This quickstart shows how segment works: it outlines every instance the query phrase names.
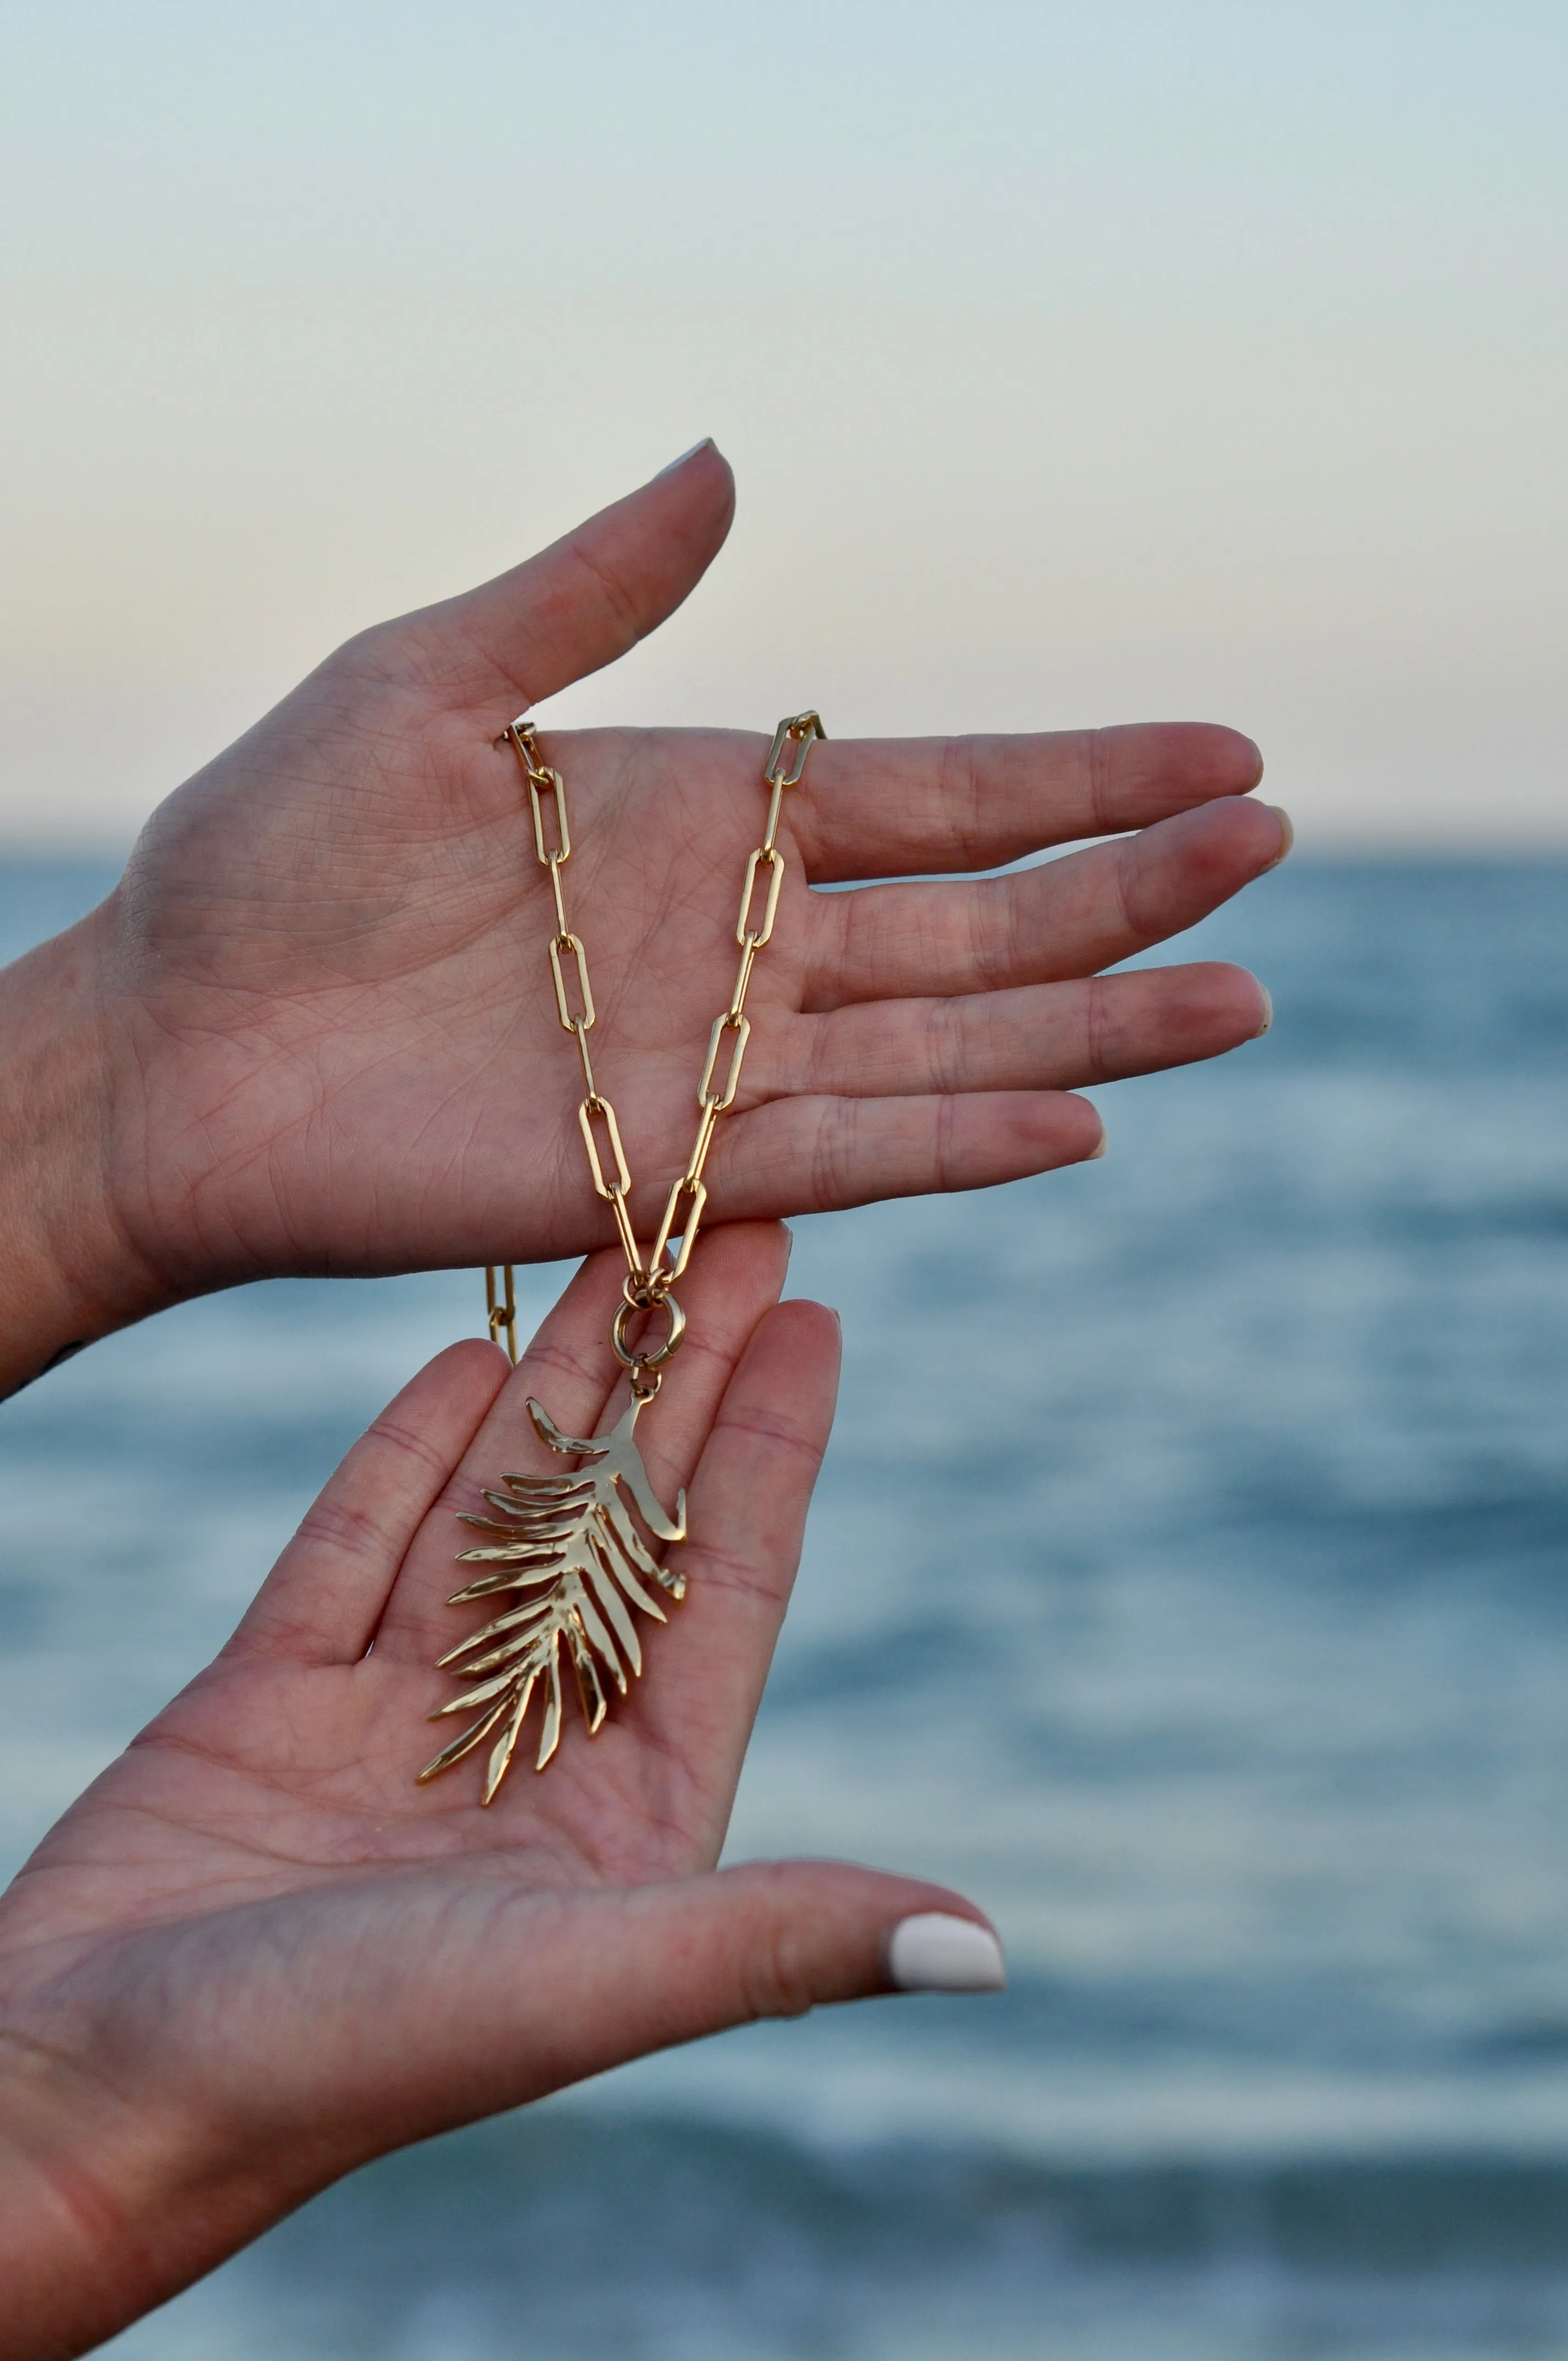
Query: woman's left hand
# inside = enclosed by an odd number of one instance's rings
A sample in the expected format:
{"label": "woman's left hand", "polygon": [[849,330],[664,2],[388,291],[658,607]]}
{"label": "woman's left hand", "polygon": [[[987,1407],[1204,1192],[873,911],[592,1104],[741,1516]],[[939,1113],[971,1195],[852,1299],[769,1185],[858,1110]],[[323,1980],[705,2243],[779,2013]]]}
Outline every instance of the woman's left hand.
{"label": "woman's left hand", "polygon": [[[583,1076],[562,1028],[545,952],[558,924],[506,725],[518,712],[620,656],[686,597],[723,543],[734,500],[729,468],[709,445],[524,565],[462,597],[357,635],[151,816],[116,891],[90,917],[0,973],[0,1393],[27,1381],[75,1345],[196,1294],[269,1275],[355,1274],[563,1258],[611,1238],[610,1211],[588,1189],[577,1122]],[[747,1002],[751,1045],[707,1171],[714,1219],[772,1219],[927,1191],[978,1188],[1092,1157],[1104,1133],[1080,1087],[1226,1052],[1266,1026],[1267,996],[1244,970],[1215,962],[1101,973],[1193,924],[1284,855],[1283,818],[1249,797],[1262,766],[1251,740],[1219,726],[1157,724],[1019,736],[821,743],[782,813],[779,923]],[[690,1154],[703,1057],[735,986],[739,890],[764,823],[766,734],[700,730],[546,731],[540,748],[566,778],[575,847],[565,884],[604,1022],[592,1038],[596,1085],[613,1104],[635,1172],[627,1211],[648,1239]],[[1010,877],[969,875],[1091,834],[1117,840]],[[845,896],[808,889],[868,877],[889,881]]]}

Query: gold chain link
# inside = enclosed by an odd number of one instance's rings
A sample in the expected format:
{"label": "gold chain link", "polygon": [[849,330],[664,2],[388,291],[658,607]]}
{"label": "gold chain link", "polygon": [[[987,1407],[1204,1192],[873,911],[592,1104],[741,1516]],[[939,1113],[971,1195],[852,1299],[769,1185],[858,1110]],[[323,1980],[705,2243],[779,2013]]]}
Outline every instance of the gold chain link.
{"label": "gold chain link", "polygon": [[[747,858],[735,934],[740,955],[730,1005],[713,1023],[697,1093],[698,1125],[685,1170],[671,1189],[652,1253],[644,1263],[627,1208],[632,1183],[613,1105],[596,1085],[587,1036],[597,1021],[585,945],[568,923],[560,873],[573,851],[565,787],[561,772],[543,763],[532,727],[521,716],[507,730],[526,781],[536,858],[550,874],[555,922],[548,953],[559,1023],[576,1038],[585,1092],[577,1114],[595,1192],[609,1203],[629,1269],[611,1335],[614,1349],[643,1399],[657,1389],[663,1366],[677,1348],[686,1323],[670,1290],[687,1268],[708,1197],[703,1175],[718,1116],[734,1105],[751,1029],[744,1006],[755,960],[772,938],[787,863],[776,841],[785,792],[800,783],[810,746],[827,735],[817,715],[809,711],[780,721],[762,775],[770,798],[763,840]],[[489,1331],[517,1363],[513,1266],[485,1270]],[[652,1353],[633,1352],[625,1340],[630,1314],[658,1308],[665,1310],[670,1330],[663,1344]],[[672,1260],[669,1243],[674,1235],[681,1241]]]}
{"label": "gold chain link", "polygon": [[513,1265],[487,1267],[485,1271],[488,1330],[492,1342],[501,1342],[503,1337],[510,1360],[515,1366],[519,1357],[516,1338],[517,1308],[515,1299]]}

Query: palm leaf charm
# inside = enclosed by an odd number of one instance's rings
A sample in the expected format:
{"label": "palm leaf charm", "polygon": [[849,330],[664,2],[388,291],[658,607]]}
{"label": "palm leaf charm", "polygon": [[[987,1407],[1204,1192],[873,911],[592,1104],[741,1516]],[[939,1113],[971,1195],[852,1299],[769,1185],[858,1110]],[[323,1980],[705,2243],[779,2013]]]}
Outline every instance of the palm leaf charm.
{"label": "palm leaf charm", "polygon": [[608,1708],[601,1664],[623,1697],[642,1663],[629,1602],[662,1622],[666,1616],[641,1576],[680,1600],[686,1578],[656,1564],[626,1507],[628,1495],[651,1534],[672,1543],[685,1539],[685,1494],[680,1490],[674,1520],[662,1510],[632,1437],[641,1401],[635,1396],[609,1435],[590,1441],[563,1434],[536,1400],[526,1402],[532,1426],[552,1450],[582,1461],[572,1475],[503,1477],[505,1490],[484,1492],[498,1518],[464,1514],[462,1521],[498,1540],[460,1553],[459,1562],[495,1567],[452,1596],[455,1605],[509,1591],[537,1593],[476,1631],[439,1661],[464,1680],[485,1676],[431,1719],[474,1709],[476,1721],[418,1773],[422,1784],[449,1768],[495,1732],[482,1802],[491,1803],[510,1764],[536,1686],[544,1683],[544,1712],[536,1768],[543,1771],[558,1746],[563,1719],[562,1657],[570,1659],[590,1736],[601,1727]]}

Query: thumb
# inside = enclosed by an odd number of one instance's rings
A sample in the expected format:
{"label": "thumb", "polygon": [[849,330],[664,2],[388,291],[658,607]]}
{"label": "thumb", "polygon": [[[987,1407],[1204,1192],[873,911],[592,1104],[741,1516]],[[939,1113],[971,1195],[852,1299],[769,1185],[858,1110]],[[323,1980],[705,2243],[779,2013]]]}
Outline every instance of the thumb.
{"label": "thumb", "polygon": [[666,619],[694,589],[725,541],[735,509],[732,470],[710,438],[634,492],[596,514],[534,557],[484,585],[404,619],[426,683],[448,708],[476,718],[497,734],[521,710],[615,661]]}
{"label": "thumb", "polygon": [[[175,2232],[92,2311],[95,2338],[162,2301],[343,2173],[383,2152],[528,2102],[640,2056],[749,2021],[896,1990],[996,1991],[1004,1980],[1000,1945],[973,1905],[942,1887],[844,1864],[804,1861],[755,1865],[634,1889],[527,1891],[499,1866],[468,1862],[215,1910],[174,1931],[153,1927],[107,1947],[57,1986],[47,2056],[86,2061],[75,2087],[110,2095],[90,2122],[93,2181],[122,2192],[130,2215],[174,2222]],[[56,2168],[62,2185],[90,2185],[72,2159],[86,2137],[70,2109]]]}
{"label": "thumb", "polygon": [[1003,1950],[993,1931],[973,1905],[948,1889],[844,1863],[793,1861],[754,1864],[615,1894],[569,1897],[550,1939],[530,1957],[531,1993],[542,1971],[553,1989],[548,2019],[557,2030],[547,2055],[534,2047],[537,2030],[516,2029],[523,2071],[545,2070],[551,2089],[629,2059],[758,2019],[801,2015],[816,2006],[901,1991],[996,1992],[1005,1982]]}
{"label": "thumb", "polygon": [[814,2006],[899,1991],[996,1991],[1005,1982],[1001,1945],[973,1905],[940,1886],[839,1862],[761,1863],[630,1889],[527,1891],[505,1880],[422,1876],[397,1888],[397,1940],[336,1925],[331,1948],[352,1957],[331,1980],[338,2004],[315,2017],[304,2101],[316,2117],[323,2091],[332,2091],[334,2120],[349,2127],[359,2157],[527,2103],[628,2060],[760,2018],[802,2015]]}

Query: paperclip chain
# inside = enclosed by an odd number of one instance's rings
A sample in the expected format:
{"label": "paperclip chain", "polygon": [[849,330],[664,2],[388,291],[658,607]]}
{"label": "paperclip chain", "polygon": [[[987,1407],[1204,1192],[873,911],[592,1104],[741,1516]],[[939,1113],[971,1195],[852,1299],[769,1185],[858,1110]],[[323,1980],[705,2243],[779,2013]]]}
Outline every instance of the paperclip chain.
{"label": "paperclip chain", "polygon": [[[641,1399],[657,1390],[663,1366],[677,1350],[686,1322],[671,1291],[688,1266],[708,1197],[703,1174],[718,1117],[733,1106],[751,1030],[744,1005],[755,960],[772,939],[786,863],[777,840],[785,791],[799,784],[810,746],[827,735],[815,711],[780,720],[762,776],[771,796],[762,840],[747,860],[736,930],[740,957],[729,1006],[714,1020],[697,1093],[698,1124],[685,1170],[671,1189],[652,1252],[645,1263],[628,1213],[632,1182],[613,1104],[597,1087],[587,1038],[597,1021],[585,945],[568,925],[561,873],[573,851],[565,782],[559,771],[542,763],[532,727],[521,717],[507,729],[526,781],[536,857],[550,875],[556,926],[548,952],[559,1023],[576,1038],[585,1092],[577,1114],[595,1193],[609,1203],[629,1270],[611,1334],[614,1348]],[[517,1362],[513,1266],[486,1268],[488,1331]],[[666,1311],[670,1333],[655,1352],[636,1354],[626,1344],[629,1317],[658,1307]],[[554,803],[554,828],[547,822],[546,798]],[[676,1235],[680,1245],[671,1259],[670,1242]]]}

